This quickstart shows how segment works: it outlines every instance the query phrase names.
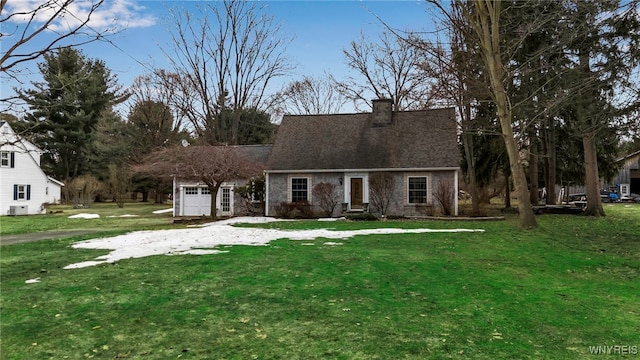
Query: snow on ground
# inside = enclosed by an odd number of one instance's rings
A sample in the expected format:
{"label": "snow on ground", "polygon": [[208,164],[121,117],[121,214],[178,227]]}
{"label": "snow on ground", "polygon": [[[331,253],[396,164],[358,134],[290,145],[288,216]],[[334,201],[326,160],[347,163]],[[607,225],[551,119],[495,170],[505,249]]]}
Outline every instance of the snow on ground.
{"label": "snow on ground", "polygon": [[72,215],[67,218],[74,219],[79,219],[77,218],[84,219],[93,219],[100,218],[100,215],[98,214],[93,214],[83,213],[79,213],[81,214]]}
{"label": "snow on ground", "polygon": [[120,217],[122,218],[133,217],[137,217],[140,215],[124,214],[123,215],[115,216],[116,215],[108,216],[106,217],[110,218]]}
{"label": "snow on ground", "polygon": [[173,208],[168,208],[170,209],[165,209],[153,211],[152,213],[155,214],[159,214],[173,212]]}
{"label": "snow on ground", "polygon": [[[75,269],[107,263],[113,263],[123,259],[138,258],[155,255],[177,255],[188,254],[195,255],[225,253],[214,248],[225,245],[241,245],[264,246],[270,242],[279,239],[304,240],[313,240],[320,237],[328,239],[346,239],[357,235],[388,234],[428,233],[439,232],[483,232],[483,229],[399,229],[395,228],[354,230],[350,231],[334,231],[326,229],[302,230],[285,230],[235,227],[231,225],[238,223],[260,223],[283,220],[263,217],[239,217],[185,229],[138,231],[116,237],[93,239],[74,243],[71,247],[81,249],[101,249],[110,250],[109,254],[97,257],[93,260],[68,265],[64,269]],[[328,241],[327,245],[338,245]]]}

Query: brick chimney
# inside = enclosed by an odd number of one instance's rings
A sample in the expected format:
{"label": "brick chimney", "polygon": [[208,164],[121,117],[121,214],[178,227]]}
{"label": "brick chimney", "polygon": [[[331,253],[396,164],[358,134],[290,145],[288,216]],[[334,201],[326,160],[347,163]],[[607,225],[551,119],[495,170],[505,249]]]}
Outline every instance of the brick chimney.
{"label": "brick chimney", "polygon": [[387,126],[391,124],[392,119],[393,99],[373,99],[372,102],[372,109],[373,107],[372,116],[372,126],[377,127]]}

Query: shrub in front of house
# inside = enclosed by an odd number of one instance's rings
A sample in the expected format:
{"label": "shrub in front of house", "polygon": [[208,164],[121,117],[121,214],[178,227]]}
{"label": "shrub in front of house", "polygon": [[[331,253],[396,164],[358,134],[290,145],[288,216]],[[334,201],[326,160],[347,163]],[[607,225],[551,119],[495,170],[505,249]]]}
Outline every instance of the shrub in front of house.
{"label": "shrub in front of house", "polygon": [[454,186],[453,181],[449,179],[441,179],[438,183],[436,191],[434,195],[436,199],[440,205],[441,209],[443,215],[447,216],[451,216],[454,212],[455,200],[454,195],[455,197]]}
{"label": "shrub in front of house", "polygon": [[346,216],[346,219],[356,221],[377,221],[378,219],[376,216],[370,213],[366,212],[367,213],[360,213],[350,214]]}
{"label": "shrub in front of house", "polygon": [[283,202],[279,204],[274,207],[276,217],[283,218],[291,219],[302,218],[310,218],[314,217],[313,215],[312,206],[309,202],[305,201],[303,202]]}
{"label": "shrub in front of house", "polygon": [[340,195],[337,190],[337,185],[332,183],[326,182],[320,182],[314,186],[312,190],[313,198],[319,202],[319,206],[324,216],[328,217],[332,216],[335,209],[340,202]]}

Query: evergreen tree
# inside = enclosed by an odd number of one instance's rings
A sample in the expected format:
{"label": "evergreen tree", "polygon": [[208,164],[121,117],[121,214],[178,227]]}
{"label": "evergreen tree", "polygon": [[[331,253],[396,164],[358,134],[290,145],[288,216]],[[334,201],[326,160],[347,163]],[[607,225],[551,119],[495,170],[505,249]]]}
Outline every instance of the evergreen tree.
{"label": "evergreen tree", "polygon": [[[602,158],[599,147],[619,143],[614,128],[624,128],[620,121],[625,115],[637,110],[638,100],[619,105],[619,95],[627,88],[631,87],[632,72],[640,63],[640,14],[637,3],[623,4],[619,1],[588,1],[584,0],[566,5],[566,18],[572,27],[564,49],[570,62],[564,76],[566,92],[571,100],[565,102],[564,110],[567,114],[566,122],[572,122],[573,135],[582,139],[587,202],[586,214],[597,216],[605,215],[600,199],[599,181],[602,164],[598,162],[598,157]],[[616,150],[610,149],[611,156],[615,156]]]}
{"label": "evergreen tree", "polygon": [[44,56],[45,60],[38,66],[43,78],[44,82],[33,82],[34,89],[19,91],[19,96],[28,104],[31,111],[24,120],[24,125],[31,133],[32,141],[47,152],[42,158],[42,166],[47,172],[60,179],[69,179],[90,171],[91,154],[95,152],[95,135],[99,120],[105,110],[124,100],[126,96],[117,84],[116,79],[102,61],[87,59],[80,51],[70,48],[63,48]]}
{"label": "evergreen tree", "polygon": [[180,138],[185,138],[187,135],[180,136],[180,130],[174,127],[174,119],[170,108],[162,102],[150,100],[136,102],[132,108],[128,116],[128,122],[131,134],[131,145],[135,150],[134,162],[139,161],[141,157],[147,154],[156,148],[176,145]]}

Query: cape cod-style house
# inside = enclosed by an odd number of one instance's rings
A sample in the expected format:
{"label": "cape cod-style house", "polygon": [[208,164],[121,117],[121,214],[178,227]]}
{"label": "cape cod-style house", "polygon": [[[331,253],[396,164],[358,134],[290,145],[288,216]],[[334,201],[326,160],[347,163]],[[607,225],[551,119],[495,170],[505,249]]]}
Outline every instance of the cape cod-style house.
{"label": "cape cod-style house", "polygon": [[[440,185],[448,185],[452,194],[458,194],[459,151],[457,146],[456,123],[453,109],[441,109],[392,112],[392,101],[387,99],[373,100],[372,113],[317,115],[285,115],[278,129],[265,172],[266,190],[266,216],[275,216],[279,207],[286,203],[305,202],[317,208],[318,200],[313,198],[312,190],[315,185],[322,182],[335,184],[342,202],[334,211],[334,216],[347,212],[368,211],[370,200],[370,179],[374,173],[384,172],[393,176],[393,189],[386,215],[417,216],[428,214],[438,206],[434,195]],[[453,196],[454,214],[458,213],[457,196]]]}
{"label": "cape cod-style house", "polygon": [[58,203],[61,198],[61,188],[63,183],[46,175],[40,166],[40,157],[43,151],[28,141],[18,136],[6,121],[0,121],[0,215],[19,215],[40,214],[46,212],[46,204]]}

